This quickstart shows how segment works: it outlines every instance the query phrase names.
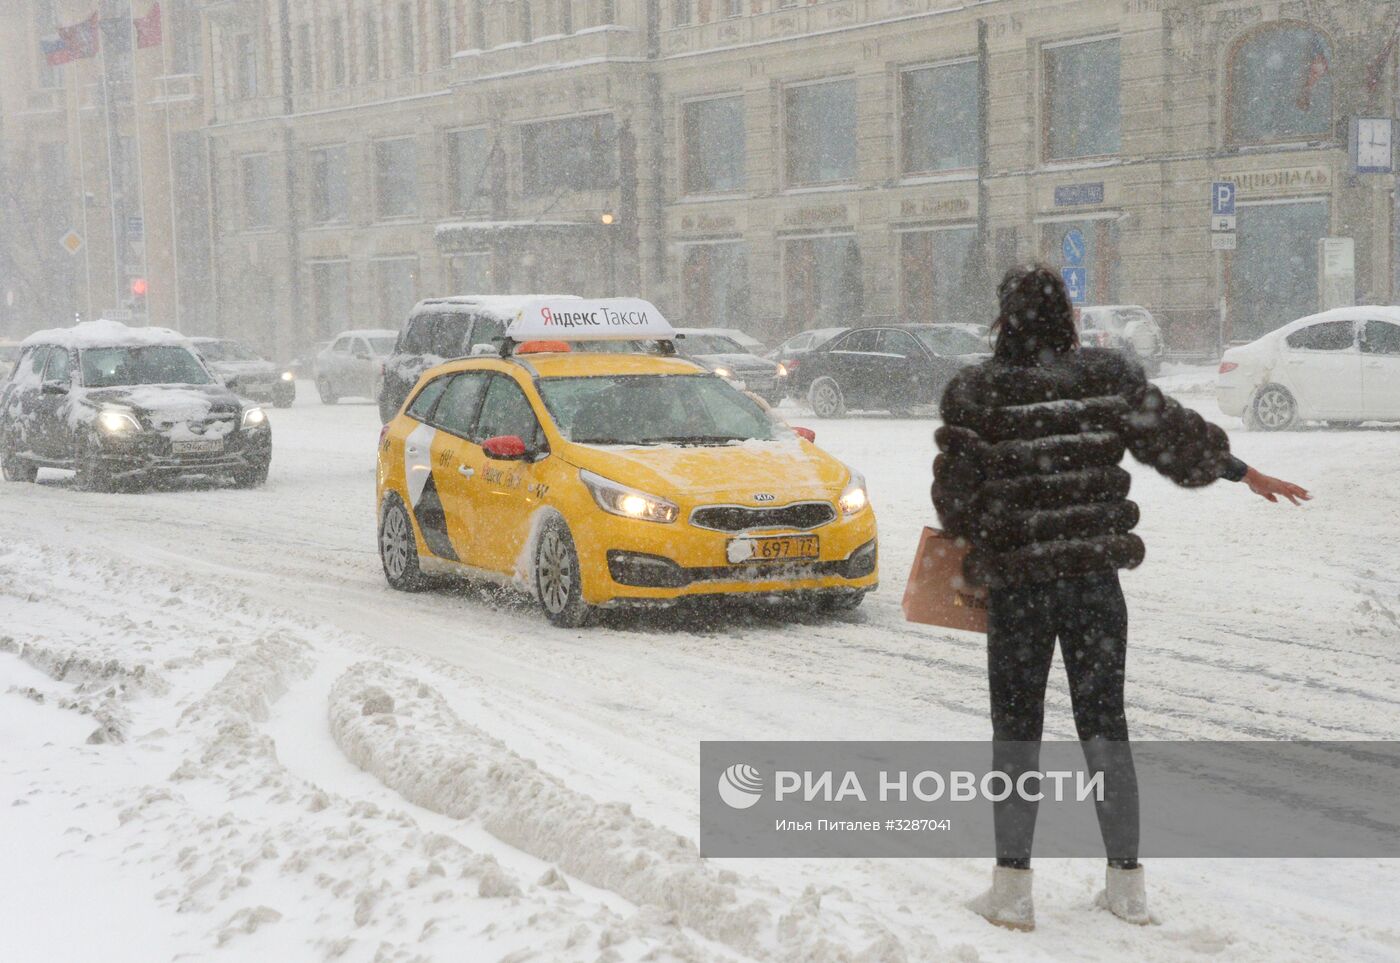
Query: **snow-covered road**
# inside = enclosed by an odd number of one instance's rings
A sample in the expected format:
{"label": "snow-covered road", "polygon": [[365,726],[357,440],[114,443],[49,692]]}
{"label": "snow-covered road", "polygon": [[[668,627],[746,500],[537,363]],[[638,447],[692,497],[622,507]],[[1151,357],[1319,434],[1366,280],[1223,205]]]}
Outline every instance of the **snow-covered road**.
{"label": "snow-covered road", "polygon": [[[385,587],[374,548],[373,455],[379,419],[369,403],[321,407],[306,384],[294,409],[275,412],[272,474],[265,490],[185,490],[109,496],[75,492],[62,472],[0,490],[0,782],[0,851],[53,865],[0,880],[0,960],[112,958],[150,961],[180,953],[228,958],[509,959],[673,958],[902,959],[1400,959],[1400,866],[1388,861],[1154,861],[1147,872],[1160,925],[1137,931],[1088,908],[1103,871],[1093,860],[1038,862],[1038,931],[1030,937],[994,930],[960,907],[987,878],[987,861],[699,861],[654,842],[662,834],[695,838],[701,739],[980,739],[988,734],[983,649],[978,639],[904,623],[898,600],[921,525],[928,522],[932,422],[873,418],[821,423],[792,410],[789,420],[816,428],[819,443],[866,473],[881,527],[882,589],[851,617],[782,620],[758,611],[677,612],[630,617],[578,632],[555,630],[519,601],[477,588],[404,596]],[[1128,699],[1133,732],[1146,738],[1392,739],[1400,729],[1400,518],[1390,483],[1400,475],[1400,429],[1253,435],[1217,413],[1244,460],[1313,489],[1307,508],[1270,505],[1227,483],[1187,493],[1132,465],[1149,559],[1124,579],[1133,616]],[[652,860],[645,873],[603,846],[550,837],[527,818],[405,784],[375,762],[376,732],[356,714],[404,735],[395,751],[443,760],[463,752],[560,800],[552,811],[585,827],[590,806],[626,850]],[[71,931],[45,934],[66,877],[78,874],[85,900],[101,900],[102,880],[120,888],[86,945]],[[1072,736],[1063,676],[1055,670],[1047,734]],[[75,707],[108,721],[124,742],[86,745],[93,719],[74,725]],[[329,833],[359,837],[383,862],[317,842]],[[770,922],[744,937],[723,900]],[[653,897],[657,867],[672,872],[679,901]],[[1167,384],[1188,389],[1200,379],[1179,375]],[[1209,417],[1213,402],[1188,395]],[[141,804],[154,791],[179,797]]]}

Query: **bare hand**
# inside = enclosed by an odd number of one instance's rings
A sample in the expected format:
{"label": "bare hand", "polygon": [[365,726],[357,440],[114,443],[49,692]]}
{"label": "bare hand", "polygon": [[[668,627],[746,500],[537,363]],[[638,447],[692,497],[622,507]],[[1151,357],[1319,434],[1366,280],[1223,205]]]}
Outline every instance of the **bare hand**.
{"label": "bare hand", "polygon": [[1309,501],[1312,497],[1308,491],[1297,485],[1259,472],[1253,468],[1249,468],[1243,480],[1252,492],[1276,504],[1280,495],[1295,505],[1300,505],[1302,501]]}

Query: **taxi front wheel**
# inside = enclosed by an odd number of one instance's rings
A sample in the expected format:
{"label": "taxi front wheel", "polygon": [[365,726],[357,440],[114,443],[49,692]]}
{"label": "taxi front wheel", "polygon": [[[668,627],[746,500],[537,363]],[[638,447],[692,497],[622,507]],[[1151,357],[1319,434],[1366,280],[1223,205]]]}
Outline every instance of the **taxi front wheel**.
{"label": "taxi front wheel", "polygon": [[379,545],[381,560],[386,579],[393,589],[408,592],[420,591],[427,586],[427,580],[420,568],[415,537],[407,509],[401,499],[392,494],[386,501],[380,524]]}
{"label": "taxi front wheel", "polygon": [[553,625],[568,628],[577,628],[586,625],[592,618],[593,608],[583,600],[578,556],[568,525],[556,515],[545,521],[536,540],[534,556],[534,578],[537,597],[545,615]]}

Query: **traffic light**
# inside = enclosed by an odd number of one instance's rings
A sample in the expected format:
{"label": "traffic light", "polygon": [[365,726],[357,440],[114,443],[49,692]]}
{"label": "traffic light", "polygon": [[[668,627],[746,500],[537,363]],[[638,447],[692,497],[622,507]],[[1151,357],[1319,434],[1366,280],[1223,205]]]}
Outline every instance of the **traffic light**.
{"label": "traffic light", "polygon": [[147,309],[146,298],[148,291],[148,281],[143,277],[132,277],[129,287],[131,297],[130,301],[132,313],[139,316],[145,314]]}

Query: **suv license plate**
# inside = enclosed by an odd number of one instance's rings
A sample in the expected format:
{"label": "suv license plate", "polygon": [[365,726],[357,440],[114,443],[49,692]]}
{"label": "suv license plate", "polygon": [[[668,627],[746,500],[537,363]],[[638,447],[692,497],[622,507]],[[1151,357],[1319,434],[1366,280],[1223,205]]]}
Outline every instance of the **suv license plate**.
{"label": "suv license plate", "polygon": [[819,557],[819,538],[815,535],[799,535],[801,536],[745,537],[731,539],[727,545],[727,557],[731,564],[802,559],[814,559]]}
{"label": "suv license plate", "polygon": [[172,442],[172,449],[174,454],[212,454],[221,453],[225,447],[222,439],[212,440]]}

